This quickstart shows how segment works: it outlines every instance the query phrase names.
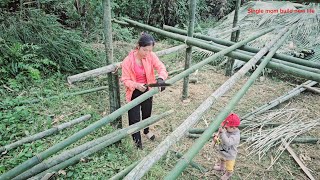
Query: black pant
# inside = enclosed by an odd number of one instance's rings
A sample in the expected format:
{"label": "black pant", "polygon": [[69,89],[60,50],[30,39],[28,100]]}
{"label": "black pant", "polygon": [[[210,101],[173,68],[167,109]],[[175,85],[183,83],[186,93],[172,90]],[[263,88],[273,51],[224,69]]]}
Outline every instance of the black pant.
{"label": "black pant", "polygon": [[[135,124],[136,123],[140,121],[140,110],[142,115],[142,120],[143,120],[151,116],[152,106],[152,97],[151,97],[141,103],[130,110],[128,111],[129,125]],[[140,131],[133,134],[132,133],[132,137],[135,142],[137,146],[142,145]],[[136,98],[146,92],[148,91],[142,92],[138,90],[136,88],[133,92],[131,100],[132,100]],[[149,128],[148,127],[144,129],[144,134],[146,134],[149,132]]]}

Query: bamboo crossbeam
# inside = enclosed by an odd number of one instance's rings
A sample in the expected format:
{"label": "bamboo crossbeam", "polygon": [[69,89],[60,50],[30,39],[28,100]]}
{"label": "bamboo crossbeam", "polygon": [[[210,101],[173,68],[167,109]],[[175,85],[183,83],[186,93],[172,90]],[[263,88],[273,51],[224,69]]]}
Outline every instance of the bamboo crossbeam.
{"label": "bamboo crossbeam", "polygon": [[[69,84],[73,84],[72,83],[86,80],[88,78],[96,77],[102,75],[112,72],[114,72],[116,69],[121,68],[121,62],[118,62],[116,63],[102,67],[88,71],[67,77],[67,80]],[[163,50],[155,52],[159,57],[173,53],[181,50],[186,49],[187,45],[183,44],[181,45],[180,45]]]}
{"label": "bamboo crossbeam", "polygon": [[[278,34],[275,39],[265,45],[265,47],[258,53],[246,64],[236,73],[231,77],[221,86],[204,101],[191,115],[177,128],[148,155],[127,175],[125,179],[139,179],[165,154],[169,149],[169,148],[182,138],[189,128],[199,121],[203,114],[224,94],[252,68],[255,64],[265,53],[269,51],[269,49],[283,34]],[[281,31],[284,33],[285,30]]]}
{"label": "bamboo crossbeam", "polygon": [[269,62],[276,51],[280,48],[292,31],[298,24],[294,24],[290,29],[277,43],[269,52],[262,62],[258,67],[253,73],[248,80],[236,94],[232,98],[226,106],[220,112],[214,119],[210,124],[206,131],[202,134],[200,138],[198,138],[191,148],[187,151],[181,159],[176,165],[167,175],[164,179],[177,179],[185,168],[187,167],[190,162],[198,153],[206,143],[210,139],[214,132],[218,130],[219,127],[222,122],[234,108],[245,94],[251,86],[259,76],[262,71],[266,66]]}
{"label": "bamboo crossbeam", "polygon": [[86,115],[81,117],[73,120],[69,122],[64,123],[52,128],[39,133],[33,135],[28,137],[26,137],[20,140],[0,148],[0,153],[4,152],[5,151],[9,151],[17,147],[26,143],[32,142],[38,140],[56,133],[63,130],[64,129],[72,126],[79,123],[87,120],[91,118],[91,115],[89,114]]}
{"label": "bamboo crossbeam", "polygon": [[[114,121],[115,119],[142,102],[151,97],[155,94],[159,92],[159,88],[153,88],[153,89],[136,98],[107,116],[94,123],[74,134],[68,138],[44,151],[35,156],[12,169],[5,173],[0,176],[0,179],[10,179],[20,174],[30,168],[40,163],[42,160],[47,158],[53,154],[72,144],[73,143],[110,122]],[[211,62],[220,56],[229,53],[235,49],[240,47],[245,44],[273,30],[273,28],[266,30],[261,32],[251,37],[223,50],[208,58],[192,66],[188,69],[182,72],[168,80],[165,82],[173,84],[188,75],[192,73],[198,69]]]}
{"label": "bamboo crossbeam", "polygon": [[[298,58],[283,54],[279,53],[276,53],[273,57],[281,60],[290,62],[306,66],[320,69],[320,64],[318,63],[313,62]],[[198,33],[194,33],[193,37],[208,41],[211,41],[217,43],[221,45],[228,46],[233,45],[235,42],[230,41],[203,35]],[[165,25],[163,25],[163,29],[172,32],[177,33],[182,35],[186,35],[187,33],[187,31],[173,27]],[[256,53],[261,49],[256,48],[246,45],[244,45],[244,46],[239,49],[241,49],[249,52]]]}
{"label": "bamboo crossbeam", "polygon": [[41,177],[48,173],[60,170],[78,162],[82,158],[90,155],[124,138],[129,135],[138,131],[157,122],[161,119],[173,113],[173,110],[170,110],[159,115],[155,115],[151,117],[132,125],[122,129],[117,130],[107,135],[91,141],[67,151],[50,159],[43,162],[43,163],[39,164],[28,171],[14,178],[14,180],[18,180],[26,179],[36,174],[41,173],[35,177]]}

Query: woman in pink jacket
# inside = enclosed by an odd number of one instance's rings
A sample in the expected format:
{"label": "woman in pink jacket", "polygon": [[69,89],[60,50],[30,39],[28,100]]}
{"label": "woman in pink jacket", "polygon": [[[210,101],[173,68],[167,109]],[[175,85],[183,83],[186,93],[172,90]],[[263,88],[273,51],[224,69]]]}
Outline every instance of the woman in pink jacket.
{"label": "woman in pink jacket", "polygon": [[[155,42],[154,38],[150,35],[146,33],[143,33],[140,38],[137,45],[136,49],[130,52],[127,57],[123,60],[122,65],[122,75],[121,80],[124,84],[126,88],[126,101],[129,102],[134,99],[146,92],[148,88],[144,86],[145,84],[158,83],[164,83],[164,80],[167,78],[168,74],[164,65],[159,59],[154,52],[152,52]],[[142,115],[142,120],[147,118],[151,116],[152,106],[152,96],[150,98],[141,103],[128,111],[129,125],[131,125],[140,121],[140,110]],[[142,148],[141,136],[140,131],[132,135],[134,141],[135,141],[137,148],[143,149]],[[144,133],[149,139],[154,140],[155,136],[148,127],[144,129]],[[157,81],[155,78],[154,70],[157,70],[158,76]],[[164,90],[163,86],[160,91]]]}

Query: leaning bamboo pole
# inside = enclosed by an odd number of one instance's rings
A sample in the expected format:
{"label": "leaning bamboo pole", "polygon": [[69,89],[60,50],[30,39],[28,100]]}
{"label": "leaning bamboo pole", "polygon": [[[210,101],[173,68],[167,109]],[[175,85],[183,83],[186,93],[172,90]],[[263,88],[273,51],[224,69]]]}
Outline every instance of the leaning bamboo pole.
{"label": "leaning bamboo pole", "polygon": [[[303,59],[298,58],[283,54],[279,53],[275,53],[274,57],[283,61],[286,61],[302,65],[306,66],[320,69],[320,64],[315,62],[307,61]],[[235,42],[230,41],[216,38],[208,36],[202,35],[203,34],[194,33],[193,37],[201,39],[208,41],[211,41],[221,45],[228,46],[230,46],[234,44]],[[171,32],[176,33],[183,35],[187,35],[187,31],[183,30],[173,27],[165,25],[163,25],[163,29]],[[241,49],[250,52],[256,53],[260,50],[257,48],[252,47],[250,46],[246,45],[240,48]]]}
{"label": "leaning bamboo pole", "polygon": [[266,104],[261,106],[253,111],[249,113],[248,113],[241,118],[243,120],[250,120],[253,115],[257,115],[262,113],[284,102],[293,97],[298,95],[302,92],[306,90],[307,89],[303,87],[305,86],[303,85],[312,86],[317,84],[317,82],[309,80],[293,89],[285,94],[271,101]]}
{"label": "leaning bamboo pole", "polygon": [[[121,68],[121,62],[117,62],[117,63],[112,64],[102,67],[88,71],[81,73],[75,75],[69,76],[67,78],[68,83],[71,84],[75,82],[83,81],[89,78],[96,77],[102,75],[104,75],[108,73],[116,71],[119,68]],[[183,44],[181,45],[175,46],[167,49],[155,52],[157,56],[161,57],[162,56],[176,52],[181,50],[186,49],[187,45]]]}
{"label": "leaning bamboo pole", "polygon": [[291,34],[292,30],[298,25],[294,24],[290,29],[269,52],[262,62],[258,67],[253,73],[248,80],[236,94],[232,98],[226,106],[220,112],[214,119],[210,124],[206,131],[203,133],[201,137],[197,139],[193,146],[187,151],[181,159],[165,178],[166,179],[176,179],[188,165],[190,162],[198,153],[206,143],[211,137],[214,132],[217,131],[221,123],[238,103],[248,90],[254,82],[259,76],[262,71],[270,61],[272,57],[275,53],[285,41],[287,37]]}
{"label": "leaning bamboo pole", "polygon": [[1,153],[5,151],[9,151],[17,147],[26,143],[32,142],[45,137],[49,136],[65,129],[79,123],[87,120],[91,118],[91,116],[92,115],[88,114],[87,115],[80,117],[69,122],[64,123],[50,129],[44,131],[22,139],[13,143],[0,147],[0,153]]}
{"label": "leaning bamboo pole", "polygon": [[[197,40],[197,39],[169,32],[153,27],[144,24],[131,20],[124,18],[122,18],[132,26],[145,29],[162,35],[173,39],[179,41],[187,43],[185,44],[196,46],[210,51],[217,52],[218,52],[225,49],[223,48],[206,43],[201,40]],[[320,82],[320,74],[315,73],[306,71],[300,69],[287,66],[282,64],[278,64],[273,62],[271,62],[265,67],[280,71],[300,77]],[[225,55],[247,62],[247,61],[252,58],[252,56],[245,54],[233,51]]]}
{"label": "leaning bamboo pole", "polygon": [[[68,138],[44,151],[5,173],[0,176],[0,179],[9,179],[20,174],[28,169],[33,166],[40,163],[42,160],[47,158],[53,154],[59,151],[73,143],[92,132],[110,122],[114,120],[121,115],[155,94],[159,92],[159,88],[154,88],[133,100],[114,112],[94,123],[74,134]],[[167,81],[167,82],[172,84],[183,78],[188,75],[222,55],[229,53],[235,49],[240,47],[248,42],[253,40],[273,30],[273,28],[271,28],[238,43],[225,49],[206,59],[194,65],[188,69],[180,73]]]}
{"label": "leaning bamboo pole", "polygon": [[[161,119],[173,113],[175,111],[171,110],[158,115],[154,115],[151,117],[132,125],[122,129],[113,132],[107,135],[91,141],[67,151],[40,164],[13,179],[15,180],[28,178],[36,174],[41,173],[35,177],[41,177],[47,173],[59,170],[78,162],[80,159],[98,151],[122,139],[131,134],[141,130],[148,126],[157,122]],[[61,164],[64,166],[61,168]],[[68,163],[63,163],[66,162]]]}
{"label": "leaning bamboo pole", "polygon": [[[193,37],[194,27],[195,20],[196,4],[196,0],[190,0],[189,7],[189,18],[188,31],[187,36],[189,37]],[[184,79],[183,83],[182,96],[182,100],[184,100],[188,98],[189,94],[189,76],[186,76]],[[188,46],[186,50],[185,66],[184,67],[185,70],[189,68],[191,64],[192,54],[192,46]]]}
{"label": "leaning bamboo pole", "polygon": [[134,179],[139,179],[165,154],[173,144],[180,140],[190,127],[192,127],[213,104],[218,101],[218,99],[230,89],[239,79],[245,75],[266,52],[268,52],[272,45],[277,42],[277,40],[282,36],[286,29],[284,29],[281,34],[277,35],[274,40],[266,44],[264,48],[258,53],[236,73],[231,77],[221,86],[204,101],[191,115],[163,141],[148,155],[127,175],[125,179],[129,180]]}

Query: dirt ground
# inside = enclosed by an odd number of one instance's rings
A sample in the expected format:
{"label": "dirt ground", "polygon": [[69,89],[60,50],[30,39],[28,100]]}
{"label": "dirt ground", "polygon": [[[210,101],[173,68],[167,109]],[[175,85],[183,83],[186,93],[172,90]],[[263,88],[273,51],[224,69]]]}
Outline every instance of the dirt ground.
{"label": "dirt ground", "polygon": [[[190,91],[189,102],[183,102],[181,99],[183,81],[181,81],[168,88],[163,92],[154,96],[154,101],[153,114],[158,114],[171,109],[175,110],[175,113],[161,121],[151,127],[156,134],[157,138],[156,142],[151,142],[144,138],[143,140],[146,153],[156,148],[159,143],[185,120],[203,101],[228,79],[222,70],[218,70],[211,66],[206,66],[200,70],[196,76],[198,83],[189,85]],[[259,161],[258,157],[252,156],[248,157],[247,145],[242,143],[239,148],[239,155],[238,155],[234,174],[232,179],[308,179],[307,177],[287,151],[285,151],[271,169],[267,170],[273,157],[273,153],[271,152]],[[235,108],[233,112],[237,113],[242,116],[260,106],[282,95],[288,91],[294,88],[297,84],[282,81],[276,78],[265,77],[267,78],[261,78],[254,83],[246,94]],[[210,171],[203,173],[189,166],[180,177],[182,179],[219,179],[221,174],[212,170],[213,165],[218,159],[216,147],[212,147],[211,143],[207,143],[200,152],[194,159],[195,161]],[[301,94],[281,104],[274,109],[286,107],[289,108],[306,109],[307,116],[311,119],[316,119],[320,117],[320,95],[306,91]],[[308,157],[303,161],[308,168],[315,179],[320,179],[320,145],[319,144],[292,144],[291,146],[298,156]],[[215,104],[212,107],[200,120],[196,126],[204,128],[224,107],[232,97],[241,87],[245,83],[249,76],[246,76],[239,82]],[[181,152],[186,152],[189,147],[191,147],[195,140],[190,138],[184,137],[171,149]],[[320,131],[319,126],[307,133],[308,136],[320,138]],[[168,164],[168,171],[175,165],[176,161]],[[123,122],[128,122],[125,118]]]}

